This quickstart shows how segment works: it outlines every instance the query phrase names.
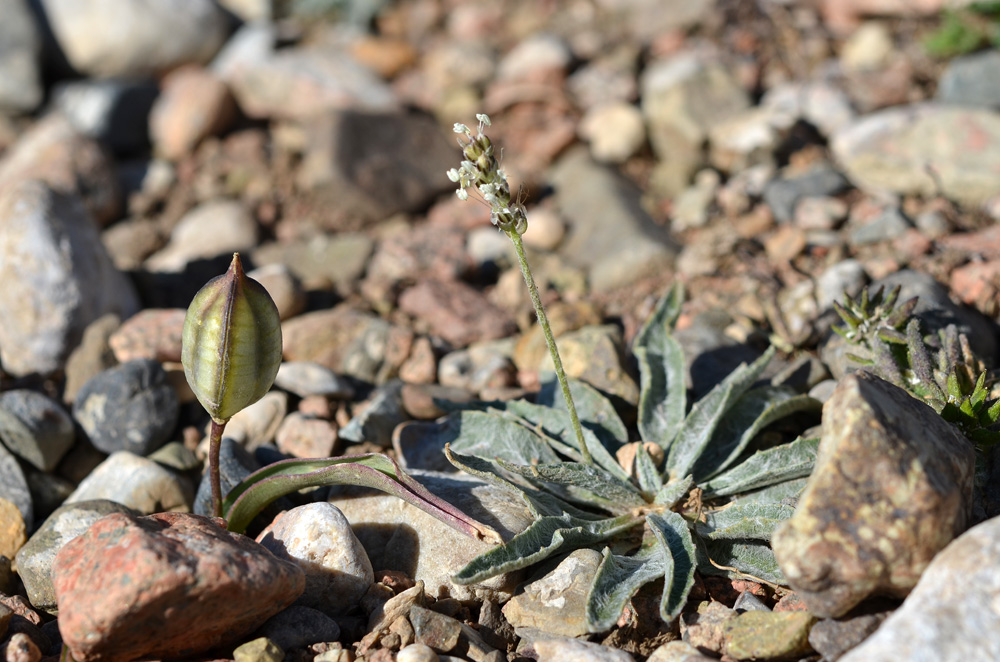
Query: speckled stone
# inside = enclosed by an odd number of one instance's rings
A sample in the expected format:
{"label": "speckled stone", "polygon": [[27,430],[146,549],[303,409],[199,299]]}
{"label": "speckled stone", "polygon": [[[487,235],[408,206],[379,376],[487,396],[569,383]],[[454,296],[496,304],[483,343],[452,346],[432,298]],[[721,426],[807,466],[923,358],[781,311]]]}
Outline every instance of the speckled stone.
{"label": "speckled stone", "polygon": [[304,590],[305,576],[296,564],[278,559],[246,537],[229,532],[209,518],[189,514],[161,513],[145,517],[115,514],[104,517],[59,552],[51,569],[59,608],[59,627],[64,641],[78,662],[124,662],[141,657],[186,657],[241,639],[293,602]]}

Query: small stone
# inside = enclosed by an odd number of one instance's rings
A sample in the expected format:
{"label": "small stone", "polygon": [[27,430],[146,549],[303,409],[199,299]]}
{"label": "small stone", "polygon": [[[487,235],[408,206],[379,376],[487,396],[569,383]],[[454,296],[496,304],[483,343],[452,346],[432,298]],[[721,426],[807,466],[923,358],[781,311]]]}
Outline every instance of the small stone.
{"label": "small stone", "polygon": [[422,643],[413,643],[403,648],[396,654],[396,662],[438,662],[438,654],[429,646]]}
{"label": "small stone", "polygon": [[277,387],[304,398],[313,395],[319,395],[338,400],[350,400],[353,396],[354,390],[351,384],[326,367],[312,362],[286,362],[281,363],[274,383]]}
{"label": "small stone", "polygon": [[233,657],[236,662],[281,662],[285,657],[285,652],[271,640],[265,637],[260,637],[242,644],[233,650]]}
{"label": "small stone", "polygon": [[149,142],[147,117],[159,91],[155,82],[147,79],[112,79],[98,80],[86,79],[65,81],[57,84],[51,92],[51,105],[69,120],[70,124],[82,134],[98,140],[115,154],[131,154],[148,149]]}
{"label": "small stone", "polygon": [[472,401],[474,396],[470,391],[456,387],[451,387],[440,384],[404,384],[401,393],[402,402],[405,412],[411,417],[418,420],[433,420],[448,413],[438,405],[437,401],[460,404]]}
{"label": "small stone", "polygon": [[822,619],[813,626],[809,634],[809,642],[812,648],[826,659],[835,660],[840,658],[850,650],[858,646],[880,627],[887,617],[892,613],[891,609],[872,612],[866,609],[862,609],[864,602],[860,608],[840,619]]}
{"label": "small stone", "polygon": [[10,637],[5,646],[5,658],[6,662],[38,662],[42,659],[42,654],[35,642],[26,634],[22,632],[17,632]]}
{"label": "small stone", "polygon": [[52,471],[76,440],[72,419],[59,403],[38,392],[25,389],[13,389],[0,394],[0,439],[14,453],[42,471]]}
{"label": "small stone", "polygon": [[58,554],[51,569],[58,602],[60,631],[74,658],[82,662],[98,660],[128,660],[149,656],[168,658],[190,656],[241,639],[293,602],[304,589],[304,574],[295,564],[275,558],[249,538],[228,532],[212,519],[189,514],[159,513],[144,518],[112,513],[91,526],[86,533],[67,544]]}
{"label": "small stone", "polygon": [[146,309],[129,318],[109,337],[108,342],[118,363],[124,363],[138,359],[150,359],[161,362],[179,362],[181,358],[181,339],[186,310],[178,308],[172,309]]}
{"label": "small stone", "polygon": [[681,615],[681,634],[684,641],[701,650],[721,654],[725,645],[725,625],[737,615],[735,611],[718,602],[701,602],[694,613],[685,613]]}
{"label": "small stone", "polygon": [[0,497],[14,504],[19,511],[25,527],[30,530],[34,524],[34,509],[32,497],[23,469],[15,456],[8,450],[4,444],[0,444]]}
{"label": "small stone", "polygon": [[647,662],[712,662],[718,658],[702,655],[697,648],[684,641],[670,641],[656,648],[651,655],[647,658]]}
{"label": "small stone", "polygon": [[478,291],[458,281],[443,281],[425,280],[404,291],[399,298],[399,306],[401,310],[416,317],[428,325],[432,332],[457,347],[464,347],[476,341],[497,339],[510,335],[516,328],[512,319],[503,311],[492,304]]}
{"label": "small stone", "polygon": [[780,225],[765,242],[765,250],[770,260],[776,264],[788,263],[805,249],[807,244],[806,234],[802,229],[793,225]]}
{"label": "small stone", "polygon": [[299,458],[324,458],[333,456],[337,440],[337,428],[335,424],[327,420],[309,417],[297,412],[293,412],[286,416],[277,432],[275,439],[278,449],[287,455]]}
{"label": "small stone", "polygon": [[[996,108],[1000,107],[1000,88],[989,79],[990,73],[1000,68],[1000,53],[994,49],[988,49],[980,52],[954,58],[949,61],[938,82],[936,98],[942,102],[962,106],[979,106]],[[983,81],[990,81],[986,85]]]}
{"label": "small stone", "polygon": [[176,161],[186,155],[203,139],[224,129],[234,117],[236,111],[234,100],[225,83],[208,71],[195,66],[188,66],[172,70],[161,82],[162,91],[150,111],[149,133],[157,153],[167,160]]}
{"label": "small stone", "polygon": [[286,265],[306,289],[331,288],[344,292],[351,291],[365,272],[376,243],[368,234],[360,232],[339,232],[333,235],[308,236],[302,240],[270,244],[253,251],[254,259],[264,263],[278,261]]}
{"label": "small stone", "polygon": [[330,503],[313,503],[283,512],[256,539],[276,556],[296,562],[305,573],[305,590],[296,603],[320,610],[331,615],[342,615],[358,605],[374,580],[372,567],[363,547],[354,534],[349,523],[340,510]]}
{"label": "small stone", "polygon": [[886,65],[894,50],[892,36],[884,23],[873,21],[867,21],[857,28],[844,43],[841,50],[840,61],[845,71],[860,71],[877,69]]}
{"label": "small stone", "polygon": [[556,35],[545,33],[538,33],[522,40],[502,58],[498,66],[497,80],[512,80],[542,82],[563,77],[573,58],[573,54],[565,42]]}
{"label": "small stone", "polygon": [[725,639],[724,654],[737,660],[778,659],[788,658],[797,659],[813,651],[808,641],[809,630],[817,618],[808,612],[790,612],[749,611],[738,614],[723,625]]}
{"label": "small stone", "polygon": [[675,232],[681,232],[693,228],[703,227],[708,222],[710,206],[714,203],[720,184],[720,176],[713,170],[703,170],[696,174],[695,183],[675,199],[671,224],[671,229]]}
{"label": "small stone", "polygon": [[498,388],[516,385],[516,369],[511,359],[513,339],[498,340],[471,344],[468,348],[449,353],[441,358],[438,368],[438,380],[441,385],[478,393],[488,388]]}
{"label": "small stone", "polygon": [[773,180],[764,187],[763,196],[775,218],[781,223],[792,221],[797,203],[803,198],[835,195],[847,186],[847,181],[842,174],[822,164],[807,173],[789,178],[781,178]]}
{"label": "small stone", "polygon": [[299,280],[285,264],[277,263],[262,266],[248,272],[247,276],[257,281],[268,291],[278,310],[280,319],[284,321],[297,315],[305,309],[306,301],[305,293]]}
{"label": "small stone", "polygon": [[176,425],[179,411],[178,397],[167,381],[166,373],[158,362],[148,359],[138,359],[108,370],[92,378],[80,390],[73,408],[73,415],[95,447],[107,453],[125,450],[144,456],[159,447],[168,440]]}
{"label": "small stone", "polygon": [[547,207],[536,207],[527,213],[528,226],[522,237],[525,246],[544,251],[553,251],[558,248],[566,234],[566,224],[556,211]]}
{"label": "small stone", "polygon": [[837,198],[828,196],[810,196],[799,199],[795,205],[793,221],[795,225],[805,230],[833,230],[846,218],[848,210],[846,203]]}
{"label": "small stone", "polygon": [[627,652],[593,643],[574,639],[555,639],[553,640],[536,640],[533,644],[539,662],[634,662],[634,658]]}
{"label": "small stone", "polygon": [[399,369],[399,378],[410,385],[431,385],[436,381],[437,373],[437,359],[432,341],[427,336],[420,336],[415,339],[409,356]]}
{"label": "small stone", "polygon": [[256,636],[270,639],[281,649],[287,651],[302,649],[317,643],[337,641],[340,637],[340,628],[332,618],[319,610],[296,604],[281,610],[269,619],[255,632]]}
{"label": "small stone", "polygon": [[147,259],[144,265],[148,271],[174,273],[183,271],[188,263],[200,259],[209,259],[236,252],[248,251],[257,245],[260,227],[240,201],[220,199],[202,203],[185,214],[174,227],[167,246]]}
{"label": "small stone", "polygon": [[831,307],[834,301],[843,303],[845,291],[849,296],[857,296],[865,284],[867,280],[863,265],[855,259],[845,259],[831,266],[816,278],[816,300],[819,311],[825,311]]}
{"label": "small stone", "polygon": [[[572,303],[559,301],[545,307],[553,337],[559,339],[565,334],[589,325],[599,325],[602,320],[601,312],[593,303],[582,301]],[[543,331],[537,323],[522,335],[515,346],[513,359],[520,370],[536,370],[548,354],[548,348]]]}
{"label": "small stone", "polygon": [[112,454],[86,477],[66,500],[67,504],[100,499],[115,501],[144,514],[166,511],[188,511],[193,501],[192,488],[175,473],[148,459],[126,451],[119,451]]}
{"label": "small stone", "polygon": [[4,556],[10,559],[14,559],[16,554],[27,541],[25,522],[17,506],[7,499],[0,497],[0,556]]}
{"label": "small stone", "polygon": [[588,593],[602,558],[600,553],[591,549],[579,549],[574,551],[553,570],[543,577],[528,584],[503,607],[503,614],[515,628],[535,628],[551,634],[572,637],[585,635],[589,631],[586,607]]}
{"label": "small stone", "polygon": [[[231,418],[225,429],[225,436],[239,442],[247,451],[252,451],[261,446],[274,441],[278,430],[288,411],[288,394],[278,391],[270,391],[259,400],[240,411]],[[207,444],[203,450],[207,451]]]}
{"label": "small stone", "polygon": [[415,605],[410,608],[409,615],[409,620],[412,625],[417,643],[424,644],[438,652],[443,653],[452,651],[458,643],[462,629],[461,622],[455,619],[419,606]]}
{"label": "small stone", "polygon": [[98,374],[116,365],[117,361],[110,347],[110,336],[120,327],[121,319],[117,314],[107,314],[90,323],[85,330],[80,344],[72,351],[67,359],[65,368],[66,380],[62,399],[68,404],[73,403],[79,390],[85,383]]}
{"label": "small stone", "polygon": [[8,0],[3,6],[4,20],[0,28],[0,68],[5,74],[0,81],[0,111],[29,112],[33,110],[41,103],[44,93],[41,77],[41,54],[42,40],[26,0]]}
{"label": "small stone", "polygon": [[589,109],[580,121],[579,132],[582,138],[589,142],[591,155],[597,162],[623,163],[640,149],[646,141],[646,131],[641,111],[634,104],[623,101],[612,101]]}
{"label": "small stone", "polygon": [[395,380],[378,388],[372,395],[367,406],[357,414],[339,432],[341,438],[355,443],[370,442],[381,447],[390,446],[393,430],[407,418],[403,408],[401,396],[402,382]]}
{"label": "small stone", "polygon": [[[639,391],[638,386],[623,364],[623,342],[621,329],[614,325],[602,325],[600,326],[586,326],[578,330],[564,334],[559,340],[559,352],[567,376],[585,381],[604,392],[633,404],[638,401]],[[541,371],[554,371],[551,355],[546,354],[538,368]]]}
{"label": "small stone", "polygon": [[742,591],[732,607],[736,611],[761,611],[770,612],[771,610],[761,599],[749,591]]}
{"label": "small stone", "polygon": [[896,239],[912,227],[910,222],[897,207],[888,207],[870,221],[853,229],[850,233],[850,241],[852,245],[858,246]]}

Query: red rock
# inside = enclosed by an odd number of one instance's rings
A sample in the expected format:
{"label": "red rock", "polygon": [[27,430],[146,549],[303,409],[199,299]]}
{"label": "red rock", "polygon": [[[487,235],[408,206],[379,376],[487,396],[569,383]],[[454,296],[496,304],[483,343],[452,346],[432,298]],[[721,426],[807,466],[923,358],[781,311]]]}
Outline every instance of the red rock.
{"label": "red rock", "polygon": [[151,110],[150,119],[150,134],[157,151],[168,160],[178,160],[191,151],[199,141],[224,129],[235,116],[235,102],[226,84],[213,74],[196,66],[186,66],[173,71],[165,77],[162,83],[162,92]]}
{"label": "red rock", "polygon": [[332,456],[337,442],[337,425],[330,421],[317,418],[311,418],[297,412],[293,412],[284,419],[276,434],[276,444],[282,452],[295,457],[304,458],[319,458]]}
{"label": "red rock", "polygon": [[951,289],[964,303],[976,306],[985,302],[988,297],[995,296],[1000,287],[1000,259],[984,262],[973,262],[956,269],[951,273],[950,284]]}
{"label": "red rock", "polygon": [[123,363],[136,359],[151,359],[163,362],[179,362],[181,358],[181,340],[186,310],[179,309],[146,309],[128,319],[109,337],[109,344],[118,362]]}
{"label": "red rock", "polygon": [[115,513],[98,520],[89,530],[66,545],[58,554],[52,566],[52,577],[58,604],[60,633],[77,662],[125,662],[143,657],[168,658],[185,657],[240,640],[290,604],[304,591],[304,573],[295,564],[279,559],[249,538],[228,532],[210,518],[185,513],[162,513],[141,517]]}
{"label": "red rock", "polygon": [[516,332],[516,325],[506,313],[488,301],[480,292],[461,282],[426,280],[404,291],[399,298],[399,308],[427,323],[432,332],[457,347],[464,347],[475,341],[501,338]]}
{"label": "red rock", "polygon": [[987,259],[995,259],[1000,258],[1000,225],[992,225],[984,229],[973,232],[955,234],[942,238],[938,242],[941,248],[953,250],[972,255],[977,255]]}

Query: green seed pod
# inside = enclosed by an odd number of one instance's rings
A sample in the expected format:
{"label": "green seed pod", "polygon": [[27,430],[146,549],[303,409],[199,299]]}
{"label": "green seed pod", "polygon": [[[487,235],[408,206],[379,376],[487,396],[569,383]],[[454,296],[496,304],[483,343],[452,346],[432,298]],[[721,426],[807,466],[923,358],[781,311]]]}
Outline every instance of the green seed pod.
{"label": "green seed pod", "polygon": [[282,354],[282,340],[279,314],[273,301],[263,286],[245,275],[237,252],[227,272],[209,281],[195,296],[186,314],[182,338],[182,362],[187,381],[200,402],[215,421],[222,423],[244,408],[255,402],[268,392],[278,371]]}

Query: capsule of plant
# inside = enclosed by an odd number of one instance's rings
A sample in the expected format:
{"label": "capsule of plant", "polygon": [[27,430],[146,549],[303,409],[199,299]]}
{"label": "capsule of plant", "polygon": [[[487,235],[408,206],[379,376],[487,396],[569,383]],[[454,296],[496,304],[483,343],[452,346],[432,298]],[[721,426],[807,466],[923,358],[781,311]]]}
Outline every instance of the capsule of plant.
{"label": "capsule of plant", "polygon": [[222,423],[244,408],[260,399],[271,387],[281,362],[282,346],[280,318],[275,304],[263,286],[245,275],[238,253],[234,253],[231,265],[225,274],[209,281],[195,296],[187,311],[182,333],[182,362],[187,381],[201,404],[215,421]]}

